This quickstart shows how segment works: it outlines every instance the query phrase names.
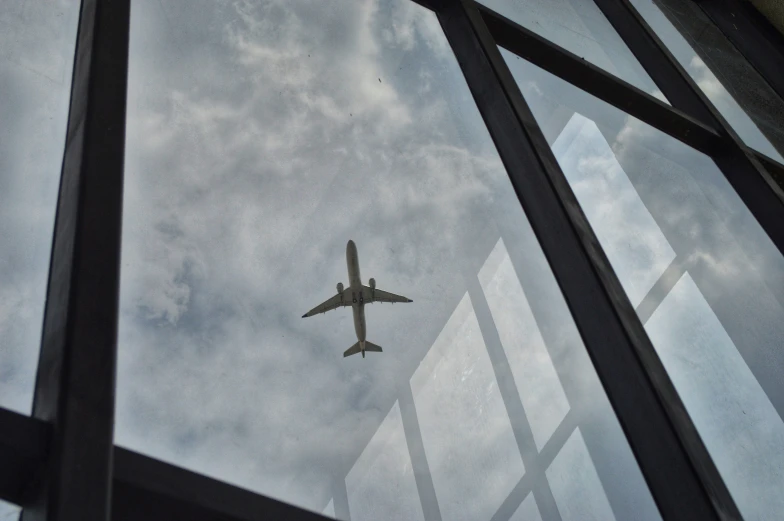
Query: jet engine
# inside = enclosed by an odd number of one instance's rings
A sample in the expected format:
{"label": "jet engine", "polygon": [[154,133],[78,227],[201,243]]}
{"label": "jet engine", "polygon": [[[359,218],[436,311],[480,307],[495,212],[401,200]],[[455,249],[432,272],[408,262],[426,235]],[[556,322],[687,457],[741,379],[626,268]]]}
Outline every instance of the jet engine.
{"label": "jet engine", "polygon": [[342,293],[344,289],[344,285],[341,283],[337,283],[337,289],[338,293]]}
{"label": "jet engine", "polygon": [[374,278],[370,278],[369,281],[369,285],[371,288],[375,288],[376,287],[376,283]]}

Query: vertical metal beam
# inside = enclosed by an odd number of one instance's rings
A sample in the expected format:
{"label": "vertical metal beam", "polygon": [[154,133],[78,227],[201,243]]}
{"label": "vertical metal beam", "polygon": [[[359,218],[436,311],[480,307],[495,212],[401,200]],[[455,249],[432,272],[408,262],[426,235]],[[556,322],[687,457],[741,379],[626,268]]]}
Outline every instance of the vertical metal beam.
{"label": "vertical metal beam", "polygon": [[473,2],[469,0],[445,0],[437,15],[479,109],[486,123],[521,203],[562,291],[585,345],[664,520],[685,519],[700,520],[741,519],[739,514],[666,372],[533,116]]}
{"label": "vertical metal beam", "polygon": [[67,134],[54,235],[41,350],[32,415],[52,425],[52,437],[45,481],[39,493],[23,510],[24,521],[105,521],[109,515],[111,495],[121,220],[130,7],[130,0],[83,0],[80,14]]}
{"label": "vertical metal beam", "polygon": [[784,192],[762,165],[751,150],[747,148],[738,136],[676,60],[663,43],[628,0],[594,0],[598,6],[629,48],[674,107],[717,129],[723,144],[712,157],[724,175],[779,250],[784,255]]}

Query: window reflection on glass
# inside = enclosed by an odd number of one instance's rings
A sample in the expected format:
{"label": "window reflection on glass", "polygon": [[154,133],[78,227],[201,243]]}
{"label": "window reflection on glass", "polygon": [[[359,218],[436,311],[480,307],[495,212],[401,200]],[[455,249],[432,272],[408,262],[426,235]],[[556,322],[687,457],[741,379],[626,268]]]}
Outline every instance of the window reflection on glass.
{"label": "window reflection on glass", "polygon": [[784,332],[784,260],[709,158],[511,54],[502,52],[536,118],[541,124],[561,167],[648,332],[673,381],[745,519],[773,519],[784,509],[780,491],[784,486],[784,388],[781,370],[784,356],[780,348]]}
{"label": "window reflection on glass", "polygon": [[610,505],[579,429],[577,429],[569,438],[546,472],[562,520],[569,521],[593,520],[598,521],[611,521],[615,519]]}
{"label": "window reflection on glass", "polygon": [[332,518],[336,518],[335,513],[334,504],[334,500],[330,498],[329,502],[325,508],[322,512],[322,514],[328,517]]}
{"label": "window reflection on glass", "polygon": [[413,469],[404,432],[399,404],[396,402],[346,477],[346,484],[351,520],[395,519],[400,521],[409,520],[424,520]]}
{"label": "window reflection on glass", "polygon": [[[117,443],[201,473],[320,512],[344,481],[348,499],[331,503],[338,517],[348,508],[352,519],[420,518],[436,508],[445,515],[516,513],[530,493],[540,512],[558,512],[547,482],[546,470],[578,426],[613,512],[620,519],[658,519],[658,514],[549,269],[434,14],[407,0],[317,3],[134,1],[132,13],[118,370]],[[367,339],[384,350],[343,358],[344,351],[357,341],[351,309],[343,308],[303,319],[301,314],[336,294],[338,282],[347,286],[347,241],[356,245],[363,283],[412,298],[412,304],[366,304]],[[524,363],[538,363],[541,388],[533,390]],[[525,490],[527,457],[537,469],[534,490]],[[531,335],[530,353],[516,353],[527,348],[517,337]],[[459,509],[472,496],[471,509]]]}
{"label": "window reflection on glass", "polygon": [[765,81],[707,17],[696,2],[682,2],[675,0],[631,0],[631,2],[668,48],[681,65],[747,145],[780,162],[784,162],[781,153],[784,149],[784,103]]}
{"label": "window reflection on glass", "polygon": [[509,418],[504,409],[504,404],[470,299],[467,294],[460,302],[412,378],[411,383],[424,446],[443,519],[489,519],[523,475],[525,471]]}
{"label": "window reflection on glass", "polygon": [[0,120],[0,268],[0,406],[24,413],[30,413],[39,350],[53,229],[65,136],[79,3],[70,1],[42,2],[11,0],[0,3]]}
{"label": "window reflection on glass", "polygon": [[567,413],[570,407],[540,332],[503,241],[499,240],[478,275],[507,359],[511,367],[516,386],[530,424],[537,449],[541,451]]}
{"label": "window reflection on glass", "polygon": [[595,65],[650,94],[666,102],[667,100],[636,59],[612,26],[592,0],[478,0],[483,4],[524,27],[538,34]]}
{"label": "window reflection on glass", "polygon": [[533,494],[529,494],[521,504],[510,519],[510,521],[542,521],[541,515],[537,507]]}
{"label": "window reflection on glass", "polygon": [[8,503],[4,501],[0,500],[0,521],[17,521],[19,518],[21,512],[21,508],[15,505]]}

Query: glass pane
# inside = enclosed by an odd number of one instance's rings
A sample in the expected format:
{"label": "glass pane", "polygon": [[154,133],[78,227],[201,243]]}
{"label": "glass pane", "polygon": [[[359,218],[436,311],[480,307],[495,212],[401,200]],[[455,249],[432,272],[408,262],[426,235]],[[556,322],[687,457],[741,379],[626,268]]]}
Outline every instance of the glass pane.
{"label": "glass pane", "polygon": [[328,504],[327,505],[321,513],[326,516],[334,519],[336,518],[333,499],[330,499]]}
{"label": "glass pane", "polygon": [[[116,443],[211,476],[321,512],[332,498],[335,514],[353,519],[424,519],[437,508],[445,519],[489,519],[497,512],[538,511],[551,520],[563,502],[603,517],[608,504],[617,519],[658,519],[658,513],[548,267],[434,14],[409,1],[223,4],[186,1],[134,1],[132,14]],[[378,344],[384,351],[342,356],[358,342],[352,308],[302,318],[303,313],[341,292],[350,305],[361,290],[368,349]],[[414,301],[396,304],[366,302],[384,290]],[[570,483],[565,468],[579,469],[585,481]],[[569,486],[586,493],[563,499]],[[587,493],[604,499],[583,502]]]}
{"label": "glass pane", "polygon": [[697,2],[683,2],[679,0],[630,0],[634,6],[696,83],[747,145],[780,162],[784,162],[781,154],[784,150],[784,103],[766,82],[714,25],[704,13]]}
{"label": "glass pane", "polygon": [[15,505],[0,500],[0,521],[18,521],[21,512],[21,508]]}
{"label": "glass pane", "polygon": [[0,3],[0,303],[0,406],[27,414],[31,409],[37,362],[39,352],[53,228],[66,128],[79,4],[73,1],[41,2],[11,0]]}
{"label": "glass pane", "polygon": [[776,519],[784,509],[784,420],[784,386],[781,372],[784,362],[781,340],[784,336],[784,260],[710,158],[581,91],[512,54],[501,51],[543,130],[561,167],[610,260],[745,519]]}
{"label": "glass pane", "polygon": [[597,66],[663,101],[668,102],[664,96],[636,59],[593,0],[477,0],[481,3],[510,19]]}

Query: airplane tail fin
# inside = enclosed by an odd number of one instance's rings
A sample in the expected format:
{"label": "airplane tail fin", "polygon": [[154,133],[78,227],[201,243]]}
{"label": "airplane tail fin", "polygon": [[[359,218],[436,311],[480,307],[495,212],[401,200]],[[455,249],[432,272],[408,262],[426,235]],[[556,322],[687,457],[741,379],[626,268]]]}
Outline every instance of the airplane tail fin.
{"label": "airplane tail fin", "polygon": [[361,343],[357,342],[344,352],[343,356],[346,357],[359,353],[361,349],[359,344]]}
{"label": "airplane tail fin", "polygon": [[382,348],[379,346],[368,341],[366,341],[365,344],[365,351],[372,352],[382,352]]}
{"label": "airplane tail fin", "polygon": [[364,341],[364,351],[362,350],[361,343],[357,342],[344,352],[344,358],[361,352],[364,359],[365,356],[365,351],[372,352],[382,352],[382,348],[377,345],[367,341]]}

